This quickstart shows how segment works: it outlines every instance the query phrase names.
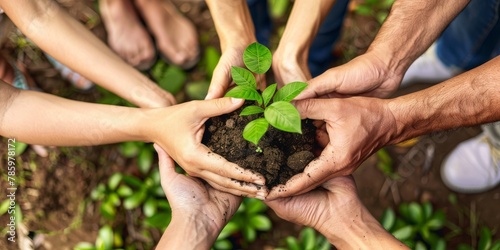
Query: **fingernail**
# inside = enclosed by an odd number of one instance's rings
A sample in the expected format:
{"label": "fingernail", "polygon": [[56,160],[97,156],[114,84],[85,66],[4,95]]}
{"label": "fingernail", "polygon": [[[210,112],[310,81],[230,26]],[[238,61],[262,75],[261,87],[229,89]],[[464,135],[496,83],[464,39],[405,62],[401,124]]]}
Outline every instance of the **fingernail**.
{"label": "fingernail", "polygon": [[232,96],[231,101],[232,103],[237,104],[235,103],[239,103],[244,99],[237,98],[233,98]]}
{"label": "fingernail", "polygon": [[259,179],[254,182],[256,185],[260,185],[261,186],[265,185],[265,181],[261,179]]}
{"label": "fingernail", "polygon": [[258,195],[254,198],[264,201],[265,199],[265,197],[260,195]]}
{"label": "fingernail", "polygon": [[210,92],[208,92],[205,98],[205,100],[213,99],[212,98],[213,94]]}

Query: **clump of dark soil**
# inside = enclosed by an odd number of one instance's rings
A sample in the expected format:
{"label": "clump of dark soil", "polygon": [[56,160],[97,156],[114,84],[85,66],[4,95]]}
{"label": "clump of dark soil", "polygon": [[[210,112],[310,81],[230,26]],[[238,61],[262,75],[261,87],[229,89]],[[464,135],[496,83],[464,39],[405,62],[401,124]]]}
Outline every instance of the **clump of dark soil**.
{"label": "clump of dark soil", "polygon": [[302,120],[302,134],[284,132],[276,129],[270,125],[268,130],[259,143],[262,152],[256,152],[257,146],[245,140],[242,135],[243,128],[251,121],[258,117],[258,115],[244,116],[238,116],[241,111],[246,105],[232,113],[209,119],[206,123],[204,137],[202,142],[214,152],[224,157],[229,161],[233,162],[246,169],[250,169],[263,175],[266,179],[266,186],[270,189],[279,184],[284,184],[293,176],[302,172],[309,162],[315,158],[314,152],[315,142],[315,133],[316,129],[311,120]]}

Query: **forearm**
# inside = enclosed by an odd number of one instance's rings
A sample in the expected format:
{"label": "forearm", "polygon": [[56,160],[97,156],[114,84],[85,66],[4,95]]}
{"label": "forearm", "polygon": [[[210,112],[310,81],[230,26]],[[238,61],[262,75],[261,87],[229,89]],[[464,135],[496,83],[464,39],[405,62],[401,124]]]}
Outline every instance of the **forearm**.
{"label": "forearm", "polygon": [[397,129],[396,129],[393,143],[427,133],[487,123],[500,120],[500,71],[497,70],[500,66],[500,55],[496,58],[472,70],[427,89],[418,92],[393,99],[388,101],[388,105],[397,122]]}
{"label": "forearm", "polygon": [[328,14],[336,0],[317,0],[313,1],[307,0],[296,0],[294,5],[278,47],[284,55],[296,55],[307,60],[307,55],[310,47],[323,21]]}
{"label": "forearm", "polygon": [[376,37],[369,48],[367,53],[376,53],[379,57],[383,59],[390,74],[403,75],[412,62],[426,50],[437,38],[446,27],[467,4],[470,0],[446,1],[440,1],[422,0],[418,1],[410,0],[396,0],[387,19],[382,26]]}
{"label": "forearm", "polygon": [[336,215],[339,220],[331,223],[325,222],[319,231],[338,249],[408,249],[406,246],[395,238],[383,228],[380,224],[369,212],[363,205],[352,205],[354,206],[345,207],[345,211],[349,211],[346,216],[342,216]]}
{"label": "forearm", "polygon": [[240,47],[244,48],[251,43],[256,41],[255,34],[255,30],[252,19],[245,0],[205,0],[210,10],[214,23],[217,32],[221,43],[221,50],[224,52],[227,47]]}
{"label": "forearm", "polygon": [[79,22],[67,14],[55,1],[47,0],[33,1],[29,0],[7,1],[1,0],[1,6],[9,17],[21,31],[41,48],[57,60],[88,78],[92,81],[113,92],[132,103],[141,107],[160,107],[168,104],[164,91],[146,77],[122,60],[101,41]]}
{"label": "forearm", "polygon": [[68,100],[43,93],[32,91],[24,91],[16,89],[4,83],[0,83],[0,92],[4,98],[0,100],[2,109],[0,111],[0,134],[5,137],[14,138],[20,141],[32,144],[63,146],[77,146],[106,144],[127,141],[148,141],[142,130],[142,124],[146,118],[145,112],[140,109],[87,103]]}
{"label": "forearm", "polygon": [[170,249],[183,249],[187,250],[191,249],[195,250],[202,249],[210,249],[217,238],[220,231],[214,231],[209,229],[205,220],[201,220],[193,217],[187,217],[179,218],[173,217],[171,222],[163,234],[156,248],[157,250]]}

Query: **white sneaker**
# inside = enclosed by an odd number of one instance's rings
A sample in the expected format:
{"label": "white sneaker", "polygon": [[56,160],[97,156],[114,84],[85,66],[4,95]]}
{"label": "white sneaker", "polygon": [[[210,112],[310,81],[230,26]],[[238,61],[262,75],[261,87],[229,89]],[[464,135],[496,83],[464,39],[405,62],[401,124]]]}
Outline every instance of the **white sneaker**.
{"label": "white sneaker", "polygon": [[400,87],[405,87],[415,83],[438,83],[446,80],[460,74],[462,70],[453,67],[449,67],[443,64],[436,54],[436,43],[433,43],[429,49],[412,63],[409,68],[406,72],[401,83]]}
{"label": "white sneaker", "polygon": [[458,145],[445,160],[441,168],[441,177],[446,186],[454,191],[464,193],[473,193],[482,192],[493,188],[500,183],[500,148],[496,148],[490,143],[488,138],[483,133],[478,136],[463,142]]}

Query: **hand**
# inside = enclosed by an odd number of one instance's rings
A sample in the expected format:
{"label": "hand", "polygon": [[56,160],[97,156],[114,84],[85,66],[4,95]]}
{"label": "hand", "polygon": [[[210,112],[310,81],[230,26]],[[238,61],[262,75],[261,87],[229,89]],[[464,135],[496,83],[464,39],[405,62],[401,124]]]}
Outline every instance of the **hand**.
{"label": "hand", "polygon": [[[223,97],[233,83],[231,75],[231,67],[234,66],[245,67],[242,57],[245,48],[252,43],[249,43],[243,46],[232,47],[225,50],[222,55],[214,71],[210,86],[206,98],[206,100]],[[256,75],[257,80],[259,89],[265,89],[266,85],[265,78],[263,75]]]}
{"label": "hand", "polygon": [[278,197],[285,197],[304,193],[320,185],[327,180],[339,176],[345,176],[350,174],[369,156],[378,149],[387,144],[391,139],[391,132],[396,126],[396,121],[386,105],[387,101],[382,99],[360,97],[338,99],[309,99],[296,102],[296,106],[302,117],[326,122],[317,130],[317,140],[326,145],[320,156],[307,165],[303,173],[294,176],[284,185],[280,185],[272,189],[267,199],[274,199]]}
{"label": "hand", "polygon": [[[263,199],[267,194],[266,188],[258,190],[257,186],[252,184],[264,185],[265,181],[264,177],[246,170],[216,154],[210,151],[210,149],[201,143],[204,131],[204,123],[208,118],[220,115],[234,111],[243,104],[243,100],[230,98],[222,98],[213,100],[201,101],[193,101],[177,105],[162,109],[151,109],[147,115],[150,119],[145,124],[148,138],[158,144],[190,175],[194,177],[201,177],[216,189],[238,195],[243,195]],[[248,185],[241,185],[240,181],[246,182]]]}
{"label": "hand", "polygon": [[215,241],[218,235],[238,208],[241,202],[241,198],[214,189],[207,184],[196,178],[186,176],[175,172],[175,165],[173,161],[162,148],[155,144],[155,148],[158,154],[159,160],[159,167],[161,178],[161,184],[172,209],[172,221],[158,245],[157,249],[166,249],[167,246],[174,249],[187,249],[172,246],[178,244],[186,244],[193,249],[209,248]]}
{"label": "hand", "polygon": [[359,199],[356,192],[356,186],[351,176],[346,177],[339,177],[333,178],[322,184],[322,188],[297,196],[282,198],[275,200],[264,202],[274,210],[279,217],[297,224],[308,226],[317,230],[322,234],[338,249],[409,249],[387,232],[383,228],[364,206]]}
{"label": "hand", "polygon": [[319,97],[343,97],[356,95],[376,97],[386,97],[396,91],[402,79],[403,75],[392,74],[386,65],[375,52],[369,52],[358,57],[343,65],[329,69],[324,73],[319,76],[314,78],[309,81],[309,85],[296,99],[303,99]]}
{"label": "hand", "polygon": [[274,54],[272,66],[275,77],[278,84],[281,87],[289,83],[297,81],[302,81],[304,82],[311,79],[311,74],[308,68],[307,59],[309,53],[302,51],[298,51],[294,49],[282,48],[286,45],[280,45]]}

